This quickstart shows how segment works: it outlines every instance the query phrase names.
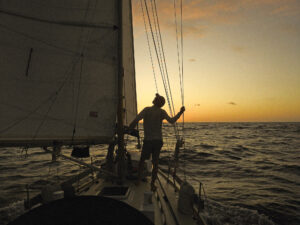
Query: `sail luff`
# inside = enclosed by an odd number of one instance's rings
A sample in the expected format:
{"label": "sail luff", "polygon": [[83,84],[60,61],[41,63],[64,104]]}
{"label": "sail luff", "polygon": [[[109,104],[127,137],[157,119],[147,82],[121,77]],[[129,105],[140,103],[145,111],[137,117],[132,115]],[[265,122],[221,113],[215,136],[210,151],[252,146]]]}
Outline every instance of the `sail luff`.
{"label": "sail luff", "polygon": [[137,106],[136,89],[135,70],[134,47],[133,36],[132,13],[132,6],[130,0],[123,0],[123,39],[123,56],[124,78],[124,95],[125,117],[124,124],[127,125],[134,119],[137,114]]}
{"label": "sail luff", "polygon": [[[129,0],[130,14],[130,19],[131,29],[130,35],[131,33],[131,41],[132,49],[133,65],[133,81],[134,93],[134,97],[133,97],[135,105],[134,110],[134,118],[137,114],[137,101],[136,84],[136,79],[135,62],[135,52],[134,45],[133,28],[133,24],[132,7],[132,2],[133,1]],[[129,123],[131,122],[130,120]]]}

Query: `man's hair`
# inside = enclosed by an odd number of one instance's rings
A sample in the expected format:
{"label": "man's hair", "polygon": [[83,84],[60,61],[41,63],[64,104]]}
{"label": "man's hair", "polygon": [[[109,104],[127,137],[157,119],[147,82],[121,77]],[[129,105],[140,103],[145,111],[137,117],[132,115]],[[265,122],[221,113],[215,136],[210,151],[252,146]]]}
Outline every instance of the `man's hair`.
{"label": "man's hair", "polygon": [[164,97],[159,95],[160,94],[156,94],[156,96],[153,101],[153,103],[154,105],[159,107],[163,107],[165,103],[165,98]]}

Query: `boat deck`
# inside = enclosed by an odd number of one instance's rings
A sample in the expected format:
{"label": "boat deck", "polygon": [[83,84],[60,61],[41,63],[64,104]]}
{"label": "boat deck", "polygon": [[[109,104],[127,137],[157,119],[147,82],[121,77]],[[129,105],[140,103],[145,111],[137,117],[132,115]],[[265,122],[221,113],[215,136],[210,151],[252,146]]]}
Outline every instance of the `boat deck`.
{"label": "boat deck", "polygon": [[[185,215],[178,211],[177,207],[178,197],[178,191],[175,190],[174,184],[167,181],[164,176],[158,174],[158,178],[156,182],[157,189],[154,193],[150,191],[150,183],[147,181],[141,182],[137,186],[132,180],[126,180],[121,186],[113,182],[100,178],[94,181],[92,185],[85,189],[80,195],[92,195],[108,197],[116,199],[126,203],[131,206],[142,212],[156,225],[192,225],[201,224],[205,225],[203,220],[198,220],[192,215]],[[118,187],[128,187],[126,194],[118,195],[101,194],[101,190],[105,188],[116,188]]]}

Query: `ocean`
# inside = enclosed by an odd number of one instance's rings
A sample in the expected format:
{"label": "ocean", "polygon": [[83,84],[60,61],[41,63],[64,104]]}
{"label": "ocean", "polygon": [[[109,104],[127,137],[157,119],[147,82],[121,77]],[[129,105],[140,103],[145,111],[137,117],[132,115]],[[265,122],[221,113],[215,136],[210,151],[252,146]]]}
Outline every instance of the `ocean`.
{"label": "ocean", "polygon": [[[204,216],[210,225],[300,225],[300,123],[185,123],[184,135],[185,145],[180,154],[179,175],[186,178],[194,187],[197,193],[200,181],[204,186],[206,198]],[[30,196],[37,194],[45,184],[62,181],[71,176],[77,174],[85,168],[62,159],[52,164],[50,155],[37,148],[27,150],[16,148],[1,148],[0,153],[0,225],[4,225],[10,220],[23,213],[23,200],[27,195],[26,187],[29,187]],[[166,168],[173,156],[175,145],[174,131],[172,125],[164,124],[164,144],[160,158],[160,165]],[[91,147],[91,159],[87,159],[87,162],[104,159],[106,153],[105,146],[100,146]],[[127,149],[134,149],[136,144],[130,137],[127,142]],[[70,150],[64,150],[64,154],[69,154]],[[183,124],[178,124],[180,130]]]}

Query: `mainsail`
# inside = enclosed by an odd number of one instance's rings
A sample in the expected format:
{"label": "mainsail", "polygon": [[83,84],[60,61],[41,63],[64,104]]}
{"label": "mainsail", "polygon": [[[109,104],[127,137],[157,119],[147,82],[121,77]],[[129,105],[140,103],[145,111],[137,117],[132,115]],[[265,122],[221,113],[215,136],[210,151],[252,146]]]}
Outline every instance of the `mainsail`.
{"label": "mainsail", "polygon": [[131,0],[63,0],[40,1],[34,0],[1,0],[0,5],[0,47],[0,146],[41,146],[52,145],[55,141],[63,144],[102,143],[109,143],[115,133],[118,96],[118,69],[119,65],[118,52],[119,24],[117,4],[123,3],[123,25],[123,47],[124,88],[126,112],[125,122],[129,123],[137,113],[132,31]]}

